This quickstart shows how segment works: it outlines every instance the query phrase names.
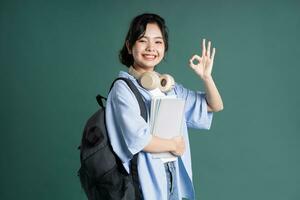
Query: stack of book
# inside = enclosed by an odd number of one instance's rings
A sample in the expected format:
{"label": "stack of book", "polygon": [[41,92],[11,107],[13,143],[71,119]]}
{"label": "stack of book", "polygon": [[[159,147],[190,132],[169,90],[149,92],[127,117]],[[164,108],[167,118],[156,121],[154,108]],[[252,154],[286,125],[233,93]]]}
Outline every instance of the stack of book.
{"label": "stack of book", "polygon": [[[182,134],[182,129],[184,117],[184,110],[185,102],[183,99],[179,99],[174,96],[165,96],[161,97],[157,97],[153,98],[151,104],[150,119],[150,123],[151,133],[155,136],[166,139],[170,139],[174,137],[181,136]],[[172,153],[156,153],[152,155],[155,158],[170,158],[175,157]]]}

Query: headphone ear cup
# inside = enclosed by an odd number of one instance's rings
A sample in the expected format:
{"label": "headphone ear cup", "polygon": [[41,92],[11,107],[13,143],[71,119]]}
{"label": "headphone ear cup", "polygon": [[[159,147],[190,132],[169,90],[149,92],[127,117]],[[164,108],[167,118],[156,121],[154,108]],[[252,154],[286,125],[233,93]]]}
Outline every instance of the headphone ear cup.
{"label": "headphone ear cup", "polygon": [[160,85],[160,79],[158,75],[154,72],[147,72],[143,73],[139,80],[141,85],[146,89],[148,90],[152,90],[159,87]]}
{"label": "headphone ear cup", "polygon": [[160,76],[160,82],[159,87],[162,92],[167,92],[173,89],[175,85],[175,82],[173,77],[167,74],[164,74]]}

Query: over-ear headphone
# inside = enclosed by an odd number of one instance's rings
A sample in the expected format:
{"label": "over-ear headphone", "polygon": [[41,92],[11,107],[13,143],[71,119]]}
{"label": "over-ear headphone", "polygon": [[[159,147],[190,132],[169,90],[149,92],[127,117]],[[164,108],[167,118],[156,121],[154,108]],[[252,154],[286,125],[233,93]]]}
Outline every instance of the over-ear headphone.
{"label": "over-ear headphone", "polygon": [[172,76],[167,74],[163,74],[161,75],[158,73],[154,71],[141,73],[135,70],[133,66],[130,66],[129,69],[129,74],[130,74],[138,80],[142,87],[148,90],[152,90],[156,88],[158,88],[163,92],[167,92],[171,90],[172,90],[175,85],[175,82]]}

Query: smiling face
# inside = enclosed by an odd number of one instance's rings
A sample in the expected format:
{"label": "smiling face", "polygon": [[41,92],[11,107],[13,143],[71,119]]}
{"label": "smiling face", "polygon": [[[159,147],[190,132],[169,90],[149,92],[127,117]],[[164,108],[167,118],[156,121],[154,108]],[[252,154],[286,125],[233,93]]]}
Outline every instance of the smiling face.
{"label": "smiling face", "polygon": [[146,25],[146,30],[143,36],[138,39],[134,44],[131,50],[129,49],[128,48],[129,53],[133,55],[134,61],[133,66],[136,70],[140,72],[153,71],[155,66],[160,63],[164,56],[165,50],[165,45],[161,31],[159,27],[156,23],[150,23]]}

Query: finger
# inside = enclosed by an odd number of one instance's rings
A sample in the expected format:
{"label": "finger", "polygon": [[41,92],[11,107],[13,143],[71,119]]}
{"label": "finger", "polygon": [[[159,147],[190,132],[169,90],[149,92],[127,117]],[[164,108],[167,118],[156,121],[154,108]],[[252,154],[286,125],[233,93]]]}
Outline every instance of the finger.
{"label": "finger", "polygon": [[203,39],[202,44],[202,56],[203,58],[206,54],[205,40],[206,39]]}
{"label": "finger", "polygon": [[[191,59],[189,61],[189,65],[193,68],[194,68],[198,65],[197,64],[201,62],[202,58],[201,57],[197,55],[193,55]],[[194,64],[194,61],[198,61],[198,63],[196,64]]]}
{"label": "finger", "polygon": [[213,48],[212,53],[211,59],[212,61],[213,62],[216,50],[217,49]]}
{"label": "finger", "polygon": [[210,53],[211,45],[211,41],[209,41],[208,44],[207,51],[206,55],[210,58]]}
{"label": "finger", "polygon": [[194,61],[196,61],[201,62],[202,58],[201,57],[197,55],[193,55],[191,59],[189,60],[191,64],[192,62],[194,65]]}

